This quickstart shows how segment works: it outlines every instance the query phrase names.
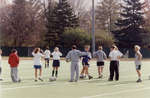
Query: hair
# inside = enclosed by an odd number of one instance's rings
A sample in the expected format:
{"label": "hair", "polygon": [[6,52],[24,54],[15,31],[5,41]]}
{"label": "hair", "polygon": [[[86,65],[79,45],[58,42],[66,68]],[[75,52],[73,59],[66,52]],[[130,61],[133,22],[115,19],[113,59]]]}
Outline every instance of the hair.
{"label": "hair", "polygon": [[100,50],[104,49],[103,48],[101,45],[97,48]]}
{"label": "hair", "polygon": [[35,48],[34,53],[38,53],[40,50],[40,48]]}
{"label": "hair", "polygon": [[90,48],[90,45],[85,45],[84,47],[86,48]]}
{"label": "hair", "polygon": [[113,45],[110,47],[113,49],[117,48]]}
{"label": "hair", "polygon": [[14,53],[18,51],[16,49],[12,49],[11,52],[12,53]]}
{"label": "hair", "polygon": [[76,49],[77,48],[75,44],[74,46],[73,44],[72,49]]}
{"label": "hair", "polygon": [[133,46],[139,50],[142,48],[138,45]]}
{"label": "hair", "polygon": [[49,47],[47,45],[46,49],[49,50]]}
{"label": "hair", "polygon": [[59,48],[57,47],[55,47],[54,51],[57,51],[55,50],[59,51]]}

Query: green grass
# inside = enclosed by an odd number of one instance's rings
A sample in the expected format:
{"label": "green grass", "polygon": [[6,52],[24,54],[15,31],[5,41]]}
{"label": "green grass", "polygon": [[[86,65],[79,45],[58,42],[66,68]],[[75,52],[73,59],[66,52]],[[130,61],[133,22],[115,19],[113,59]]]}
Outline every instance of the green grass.
{"label": "green grass", "polygon": [[148,80],[148,76],[150,75],[150,63],[147,61],[143,61],[142,70],[142,77],[143,81],[142,83],[138,83],[134,82],[137,80],[137,75],[135,70],[135,66],[133,61],[121,61],[120,64],[120,81],[116,82],[117,81],[109,82],[107,81],[109,74],[109,62],[106,62],[104,72],[104,78],[102,79],[96,79],[98,76],[97,77],[97,72],[96,61],[92,61],[90,62],[91,66],[89,70],[92,76],[93,75],[95,79],[92,80],[84,79],[86,80],[81,80],[77,83],[69,83],[68,81],[70,78],[70,63],[66,63],[65,61],[61,61],[61,67],[60,67],[58,80],[55,82],[49,82],[49,77],[51,76],[51,72],[52,68],[50,66],[50,69],[44,69],[43,67],[43,76],[44,82],[34,82],[34,73],[33,64],[32,60],[23,60],[20,62],[19,73],[20,77],[23,81],[20,83],[12,83],[10,77],[10,70],[9,65],[8,65],[6,60],[4,60],[3,63],[3,72],[2,76],[4,80],[4,81],[0,82],[1,87],[1,91],[0,98],[150,98],[150,80]]}

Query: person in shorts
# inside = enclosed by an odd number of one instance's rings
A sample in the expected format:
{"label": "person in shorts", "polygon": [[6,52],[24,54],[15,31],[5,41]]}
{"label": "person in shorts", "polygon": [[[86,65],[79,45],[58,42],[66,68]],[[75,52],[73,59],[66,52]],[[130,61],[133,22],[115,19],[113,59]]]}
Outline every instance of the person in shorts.
{"label": "person in shorts", "polygon": [[135,52],[135,61],[136,69],[138,76],[138,80],[135,82],[142,82],[141,77],[141,65],[142,55],[140,51],[140,46],[136,45],[134,46]]}
{"label": "person in shorts", "polygon": [[53,68],[52,72],[52,76],[53,78],[55,73],[55,78],[57,78],[58,74],[58,69],[60,66],[60,58],[62,55],[62,53],[60,52],[58,47],[55,47],[53,54],[52,52],[53,60],[53,66],[52,64]]}
{"label": "person in shorts", "polygon": [[107,58],[106,54],[103,50],[103,48],[104,47],[100,46],[98,47],[98,51],[94,52],[93,57],[97,58],[97,62],[98,72],[99,77],[97,78],[102,78],[103,76],[104,60],[108,59]]}
{"label": "person in shorts", "polygon": [[[42,81],[44,80],[41,78],[42,74],[42,66],[41,57],[44,57],[43,53],[40,52],[42,52],[40,48],[35,48],[33,52],[32,53],[33,57],[34,56],[33,62],[34,61],[35,77],[35,82],[37,82],[39,78],[39,80]],[[38,69],[39,71],[39,77],[38,76]]]}

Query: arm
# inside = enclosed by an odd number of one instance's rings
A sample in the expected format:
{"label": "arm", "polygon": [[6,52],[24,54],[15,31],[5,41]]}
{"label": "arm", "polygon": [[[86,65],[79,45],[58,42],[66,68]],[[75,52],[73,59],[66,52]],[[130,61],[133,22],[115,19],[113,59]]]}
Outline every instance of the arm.
{"label": "arm", "polygon": [[97,57],[97,52],[94,52],[93,55],[94,58]]}
{"label": "arm", "polygon": [[138,60],[142,60],[142,55],[139,51],[137,54],[138,56]]}
{"label": "arm", "polygon": [[103,55],[105,60],[107,59],[107,56],[105,52],[104,53]]}
{"label": "arm", "polygon": [[59,56],[62,56],[62,54],[63,53],[59,52]]}
{"label": "arm", "polygon": [[69,52],[66,57],[66,62],[70,62],[69,61],[71,58],[71,53]]}

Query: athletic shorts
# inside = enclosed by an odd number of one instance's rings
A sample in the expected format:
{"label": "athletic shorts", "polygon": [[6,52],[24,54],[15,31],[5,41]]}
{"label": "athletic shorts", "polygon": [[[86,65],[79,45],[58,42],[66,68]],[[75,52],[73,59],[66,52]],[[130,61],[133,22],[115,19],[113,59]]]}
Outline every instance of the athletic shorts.
{"label": "athletic shorts", "polygon": [[104,62],[97,62],[97,66],[104,66]]}
{"label": "athletic shorts", "polygon": [[37,69],[41,69],[43,67],[40,65],[34,65],[34,68]]}
{"label": "athletic shorts", "polygon": [[45,60],[50,60],[50,58],[45,58]]}
{"label": "athletic shorts", "polygon": [[58,60],[53,60],[53,67],[59,67],[60,65],[60,61]]}
{"label": "athletic shorts", "polygon": [[141,70],[141,65],[136,65],[136,70]]}
{"label": "athletic shorts", "polygon": [[90,64],[87,62],[83,62],[82,60],[82,65],[84,66],[88,66],[88,68]]}

